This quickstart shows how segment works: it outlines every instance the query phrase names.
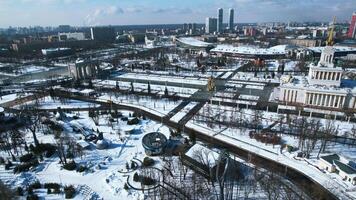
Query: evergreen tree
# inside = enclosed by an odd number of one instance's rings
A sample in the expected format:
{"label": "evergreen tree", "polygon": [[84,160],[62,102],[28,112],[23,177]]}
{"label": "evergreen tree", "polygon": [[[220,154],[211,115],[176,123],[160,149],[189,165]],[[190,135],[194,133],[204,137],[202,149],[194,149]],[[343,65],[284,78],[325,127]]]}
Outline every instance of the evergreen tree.
{"label": "evergreen tree", "polygon": [[165,91],[164,92],[165,96],[168,96],[168,91],[167,87],[165,87]]}
{"label": "evergreen tree", "polygon": [[148,88],[147,89],[149,94],[151,94],[151,89],[150,82],[148,82]]}
{"label": "evergreen tree", "polygon": [[133,94],[134,90],[134,87],[133,82],[129,83],[131,84],[131,91]]}

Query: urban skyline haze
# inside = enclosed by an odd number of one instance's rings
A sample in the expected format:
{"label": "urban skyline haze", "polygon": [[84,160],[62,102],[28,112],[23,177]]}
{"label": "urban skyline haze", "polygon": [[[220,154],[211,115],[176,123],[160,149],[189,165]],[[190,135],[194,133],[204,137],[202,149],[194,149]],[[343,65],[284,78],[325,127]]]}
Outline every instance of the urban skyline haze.
{"label": "urban skyline haze", "polygon": [[229,8],[235,8],[235,22],[263,22],[280,21],[282,22],[295,21],[301,22],[306,21],[331,21],[333,16],[337,17],[338,21],[350,21],[350,16],[356,9],[356,0],[260,0],[182,0],[178,1],[174,0],[73,0],[0,0],[0,27],[19,26],[53,26],[63,24],[67,24],[75,26],[116,25],[159,24],[167,24],[188,23],[193,22],[200,23],[204,23],[206,17],[215,17],[218,8],[224,8],[224,23],[227,23]]}

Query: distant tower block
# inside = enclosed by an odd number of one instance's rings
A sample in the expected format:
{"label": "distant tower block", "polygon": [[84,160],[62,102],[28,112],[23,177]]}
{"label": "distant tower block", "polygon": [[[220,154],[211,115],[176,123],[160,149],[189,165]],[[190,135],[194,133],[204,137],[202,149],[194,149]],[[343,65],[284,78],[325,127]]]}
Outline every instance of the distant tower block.
{"label": "distant tower block", "polygon": [[217,28],[217,32],[220,33],[222,32],[223,28],[223,10],[224,9],[220,8],[218,10],[218,14],[217,18],[218,16]]}
{"label": "distant tower block", "polygon": [[229,11],[229,30],[232,31],[234,26],[234,9],[230,8]]}

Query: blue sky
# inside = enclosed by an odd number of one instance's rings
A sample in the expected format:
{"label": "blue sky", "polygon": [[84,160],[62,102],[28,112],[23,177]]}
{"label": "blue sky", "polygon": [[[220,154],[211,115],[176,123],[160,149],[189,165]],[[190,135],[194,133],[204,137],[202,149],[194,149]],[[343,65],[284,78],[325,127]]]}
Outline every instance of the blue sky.
{"label": "blue sky", "polygon": [[235,21],[242,22],[295,21],[330,21],[334,15],[337,16],[338,21],[350,20],[352,12],[356,11],[356,0],[0,0],[0,27],[17,26],[29,26],[38,25],[45,26],[49,25],[54,26],[61,24],[66,24],[83,26],[102,25],[152,24],[175,23],[194,22],[203,23],[206,16],[215,16],[217,8],[221,7],[225,9],[225,17],[224,21],[226,22],[227,10],[231,7],[235,9],[236,17]]}

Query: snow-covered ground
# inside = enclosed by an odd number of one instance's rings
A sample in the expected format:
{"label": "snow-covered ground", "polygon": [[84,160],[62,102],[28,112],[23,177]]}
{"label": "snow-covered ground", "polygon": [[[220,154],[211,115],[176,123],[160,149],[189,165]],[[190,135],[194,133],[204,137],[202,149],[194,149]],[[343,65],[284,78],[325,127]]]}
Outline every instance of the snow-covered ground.
{"label": "snow-covered ground", "polygon": [[[184,87],[168,86],[162,85],[150,84],[151,93],[156,93],[160,95],[164,95],[165,89],[166,87],[170,95],[174,95],[182,97],[189,97],[193,94],[199,90],[194,88]],[[95,87],[114,88],[117,86],[121,89],[131,90],[131,82],[123,81],[103,80],[95,80],[94,79],[93,84]],[[140,83],[132,82],[134,89],[134,91],[148,93],[148,83]]]}
{"label": "snow-covered ground", "polygon": [[[73,121],[89,130],[97,130],[103,133],[104,138],[110,142],[109,148],[102,150],[95,148],[95,144],[90,142],[91,150],[85,150],[83,156],[75,158],[77,164],[85,165],[89,167],[89,171],[80,173],[75,171],[68,171],[61,168],[58,157],[46,158],[44,162],[40,164],[36,171],[17,174],[12,174],[11,171],[5,171],[3,167],[0,168],[0,179],[7,184],[17,186],[24,186],[37,180],[43,183],[60,183],[66,185],[84,186],[88,187],[92,190],[92,194],[96,194],[105,199],[144,199],[142,192],[133,190],[124,190],[124,184],[126,183],[127,175],[131,175],[135,172],[124,174],[117,171],[125,168],[126,164],[134,158],[141,160],[145,157],[144,150],[141,143],[142,137],[147,133],[158,131],[169,137],[169,129],[161,124],[148,120],[140,120],[139,125],[127,125],[127,122],[117,119],[117,122],[109,122],[109,115],[101,115],[97,126],[93,119],[89,117],[87,112],[80,112],[75,114],[80,119],[68,121],[69,120],[58,121],[65,129],[62,133],[78,140],[83,136],[74,133],[70,124]],[[54,135],[44,135],[41,131],[37,135],[39,141],[45,143],[54,143]],[[33,140],[31,134],[27,133],[26,139],[30,144]],[[131,129],[135,132],[130,135],[125,135],[124,130]],[[121,111],[123,115],[128,117],[131,112],[125,111]],[[80,194],[76,199],[85,199]],[[159,163],[159,157],[154,159]],[[51,199],[50,195],[45,197]],[[73,115],[68,114],[69,117]]]}
{"label": "snow-covered ground", "polygon": [[165,98],[159,99],[150,97],[146,97],[133,95],[103,95],[98,98],[98,100],[104,101],[106,102],[110,100],[114,102],[114,103],[118,103],[123,105],[127,105],[144,109],[150,112],[162,117],[168,114],[171,110],[177,106],[182,102],[181,100],[175,101],[170,100]]}
{"label": "snow-covered ground", "polygon": [[91,108],[98,107],[99,105],[91,103],[89,103],[77,100],[67,99],[58,99],[47,96],[45,97],[34,101],[26,102],[25,104],[17,105],[16,108],[18,108],[24,106],[29,106],[31,107],[38,106],[38,108],[43,109],[56,109],[59,107],[64,109],[71,108]]}
{"label": "snow-covered ground", "polygon": [[30,93],[25,93],[21,94],[19,93],[15,93],[13,94],[5,95],[0,97],[0,105],[3,104],[16,100],[16,99],[25,97],[31,95]]}
{"label": "snow-covered ground", "polygon": [[160,81],[170,83],[177,83],[182,84],[183,87],[184,85],[185,84],[201,85],[205,85],[207,84],[207,80],[206,78],[202,78],[182,77],[176,77],[160,75],[145,74],[129,73],[124,73],[126,74],[119,75],[118,78],[126,78],[139,80],[150,81]]}
{"label": "snow-covered ground", "polygon": [[0,74],[10,76],[18,76],[26,74],[38,73],[40,72],[49,71],[50,68],[42,66],[30,65],[26,65],[24,66],[11,68],[11,70],[2,70],[0,66]]}
{"label": "snow-covered ground", "polygon": [[181,110],[170,119],[175,122],[179,122],[190,110],[198,104],[197,102],[191,102],[187,105]]}
{"label": "snow-covered ground", "polygon": [[[187,123],[187,127],[191,128],[230,143],[239,147],[258,154],[269,159],[275,160],[287,165],[309,176],[321,184],[329,188],[337,187],[341,190],[335,191],[335,195],[349,199],[343,195],[353,195],[352,191],[348,193],[345,191],[351,191],[356,189],[356,187],[348,183],[341,180],[341,177],[334,174],[326,174],[317,168],[317,164],[318,160],[317,156],[320,146],[320,142],[317,143],[316,148],[312,151],[309,159],[295,159],[295,154],[290,154],[285,151],[281,151],[281,145],[268,145],[250,138],[248,133],[253,130],[246,128],[234,128],[202,120],[202,116],[210,117],[216,120],[225,121],[231,121],[235,122],[241,119],[251,121],[257,113],[254,111],[246,109],[237,110],[236,108],[206,104],[200,111],[198,116],[194,118]],[[356,160],[356,147],[351,147],[347,145],[337,144],[329,142],[327,145],[327,152],[322,155],[336,153],[352,160]],[[282,119],[282,123],[286,123],[286,115],[280,115],[270,112],[264,111],[258,113],[262,118],[260,124],[265,128]],[[344,121],[334,121],[334,124],[340,135],[345,134],[345,132],[350,131],[355,124]],[[298,148],[299,141],[297,137],[286,135],[282,135],[283,144],[287,144]],[[327,120],[323,119],[319,119],[322,125],[326,124]],[[308,120],[316,120],[317,119],[312,118]]]}

